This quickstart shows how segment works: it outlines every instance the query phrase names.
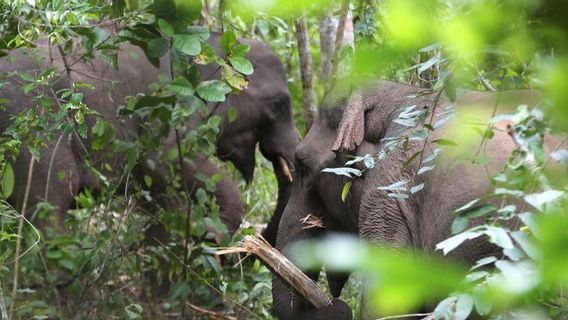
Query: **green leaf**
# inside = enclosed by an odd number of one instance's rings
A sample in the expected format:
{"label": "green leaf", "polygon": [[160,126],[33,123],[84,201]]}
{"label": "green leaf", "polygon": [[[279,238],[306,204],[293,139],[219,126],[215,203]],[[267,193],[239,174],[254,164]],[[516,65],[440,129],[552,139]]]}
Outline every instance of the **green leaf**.
{"label": "green leaf", "polygon": [[63,253],[58,249],[51,249],[46,252],[46,256],[47,258],[55,260],[60,259],[63,257]]}
{"label": "green leaf", "polygon": [[320,171],[323,172],[333,173],[337,175],[341,175],[352,178],[353,177],[362,175],[361,171],[357,169],[348,167],[340,167],[336,168],[326,168]]}
{"label": "green leaf", "polygon": [[209,64],[213,62],[214,62],[217,57],[217,55],[214,47],[205,41],[204,43],[200,44],[202,45],[202,49],[200,53],[200,54],[195,57],[194,62],[198,64],[205,65]]}
{"label": "green leaf", "polygon": [[497,209],[495,206],[487,204],[481,206],[469,208],[460,212],[459,215],[466,217],[470,219],[476,218],[487,215],[489,213],[496,211]]}
{"label": "green leaf", "polygon": [[103,149],[107,145],[111,142],[115,135],[114,127],[107,122],[103,120],[98,119],[94,126],[92,128],[92,149],[95,151]]}
{"label": "green leaf", "polygon": [[229,60],[234,69],[243,74],[248,75],[252,74],[254,70],[252,63],[244,57],[237,56],[235,57],[230,57]]}
{"label": "green leaf", "polygon": [[447,82],[444,92],[446,96],[449,100],[451,102],[455,102],[457,93],[456,87],[454,83],[451,79],[448,79]]}
{"label": "green leaf", "polygon": [[172,81],[168,84],[168,88],[172,91],[179,95],[184,96],[191,96],[193,95],[195,91],[193,85],[184,77],[178,77]]}
{"label": "green leaf", "polygon": [[239,91],[243,90],[248,86],[248,82],[241,73],[236,72],[233,68],[233,67],[227,64],[223,66],[222,73],[222,79],[227,83],[233,88]]}
{"label": "green leaf", "polygon": [[349,181],[344,184],[341,195],[342,202],[345,202],[350,189],[352,184],[352,181]]}
{"label": "green leaf", "polygon": [[237,56],[241,57],[246,58],[246,56],[249,52],[250,50],[250,46],[245,44],[240,44],[242,45],[239,45],[234,48],[233,49],[231,56],[233,57],[237,57]]}
{"label": "green leaf", "polygon": [[228,117],[229,123],[231,123],[235,121],[238,115],[238,111],[236,107],[231,106],[228,110]]}
{"label": "green leaf", "polygon": [[454,318],[452,319],[459,320],[463,320],[467,319],[473,308],[474,301],[472,297],[470,295],[466,294],[462,294],[458,296],[458,299],[456,303],[455,310]]}
{"label": "green leaf", "polygon": [[460,233],[437,244],[436,246],[436,250],[442,250],[444,255],[450,252],[464,242],[464,241],[476,238],[484,234],[483,232],[477,231],[470,231],[466,232]]}
{"label": "green leaf", "polygon": [[168,52],[169,46],[169,45],[167,40],[163,38],[155,38],[151,40],[150,40],[147,45],[146,50],[145,50],[147,55],[152,58],[159,58],[163,56]]}
{"label": "green leaf", "polygon": [[174,34],[175,33],[173,27],[170,23],[163,19],[158,19],[158,25],[161,31],[167,36],[172,37]]}
{"label": "green leaf", "polygon": [[442,146],[456,146],[457,148],[458,144],[457,143],[451,140],[447,139],[435,139],[437,140],[433,140],[432,142]]}
{"label": "green leaf", "polygon": [[193,56],[198,55],[201,51],[201,44],[198,37],[191,35],[173,35],[173,46],[178,50],[188,55],[192,55]]}
{"label": "green leaf", "polygon": [[524,196],[524,200],[529,204],[540,211],[544,211],[548,207],[549,207],[556,201],[566,194],[562,191],[556,190],[548,190],[541,193],[535,193]]}
{"label": "green leaf", "polygon": [[76,262],[70,259],[64,258],[57,261],[63,267],[73,272],[75,272],[77,268]]}
{"label": "green leaf", "polygon": [[124,309],[128,317],[128,319],[133,320],[143,319],[142,318],[142,314],[143,310],[142,306],[141,306],[137,304],[131,304],[127,306]]}
{"label": "green leaf", "polygon": [[6,163],[6,165],[2,174],[1,172],[0,179],[0,193],[2,194],[3,198],[8,198],[12,193],[14,188],[14,184],[15,180],[13,169],[10,163]]}
{"label": "green leaf", "polygon": [[401,180],[387,186],[381,186],[377,187],[378,190],[393,191],[406,191],[408,187],[404,186],[410,181],[408,180]]}
{"label": "green leaf", "polygon": [[230,53],[232,47],[233,47],[237,40],[236,35],[231,31],[226,31],[222,36],[220,40],[221,47],[227,55],[228,54]]}
{"label": "green leaf", "polygon": [[231,92],[231,88],[225,83],[221,81],[217,80],[210,80],[208,81],[204,81],[199,84],[196,89],[198,95],[207,101],[218,102],[225,101],[226,95]]}
{"label": "green leaf", "polygon": [[152,185],[152,178],[150,176],[146,175],[144,175],[144,182],[146,186],[146,187],[150,188]]}
{"label": "green leaf", "polygon": [[208,27],[200,26],[188,26],[186,29],[186,34],[193,35],[199,38],[202,42],[208,40],[210,37],[210,32]]}
{"label": "green leaf", "polygon": [[483,232],[489,237],[489,241],[505,249],[513,249],[514,245],[511,239],[507,233],[503,228],[499,227],[487,226],[485,231]]}
{"label": "green leaf", "polygon": [[469,218],[462,216],[457,216],[453,221],[451,227],[451,233],[453,234],[457,234],[463,231],[468,227],[469,223]]}

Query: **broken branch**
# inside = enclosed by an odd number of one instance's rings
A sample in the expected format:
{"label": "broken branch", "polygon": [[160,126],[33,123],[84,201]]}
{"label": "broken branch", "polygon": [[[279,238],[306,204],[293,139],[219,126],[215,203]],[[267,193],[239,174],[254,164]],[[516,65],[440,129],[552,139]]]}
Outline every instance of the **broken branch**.
{"label": "broken branch", "polygon": [[267,241],[260,237],[252,236],[245,236],[243,240],[239,246],[230,248],[217,252],[217,256],[232,253],[246,253],[255,255],[274,272],[277,274],[315,307],[320,308],[330,305],[332,301],[319,288],[315,282],[313,281],[289,260],[279,251],[271,246]]}

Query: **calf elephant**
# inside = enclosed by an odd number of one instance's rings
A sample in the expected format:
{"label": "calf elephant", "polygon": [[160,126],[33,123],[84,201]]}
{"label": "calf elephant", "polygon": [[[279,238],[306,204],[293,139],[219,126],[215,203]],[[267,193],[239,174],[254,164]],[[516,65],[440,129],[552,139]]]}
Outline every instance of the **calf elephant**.
{"label": "calf elephant", "polygon": [[[66,102],[54,96],[58,90],[71,87],[75,83],[91,83],[95,90],[84,90],[83,102],[98,113],[100,117],[114,124],[118,139],[131,141],[137,137],[141,121],[135,116],[117,118],[118,105],[125,103],[125,97],[147,92],[150,84],[157,81],[160,75],[170,76],[169,57],[162,57],[159,69],[149,62],[140,48],[130,45],[123,46],[118,54],[118,70],[100,60],[85,61],[71,55],[64,56],[58,48],[40,44],[33,56],[28,51],[19,50],[12,52],[9,57],[0,59],[0,97],[3,105],[0,112],[0,131],[4,132],[10,124],[11,115],[27,111],[29,117],[44,117],[44,114],[32,114],[29,108],[35,102],[32,98],[37,93],[50,99],[55,105]],[[259,143],[261,153],[272,162],[279,186],[277,208],[266,232],[266,238],[275,239],[279,218],[290,194],[289,168],[294,150],[299,140],[292,118],[290,100],[284,68],[278,58],[268,46],[258,41],[243,39],[239,41],[251,47],[248,57],[254,67],[254,72],[249,78],[249,85],[241,94],[230,94],[223,103],[211,105],[211,114],[224,118],[216,144],[217,154],[220,159],[231,161],[249,183],[252,179],[255,165],[255,148]],[[53,142],[44,148],[31,178],[28,208],[41,200],[46,200],[57,206],[61,214],[73,206],[74,196],[83,188],[97,189],[97,182],[85,165],[87,159],[96,168],[104,172],[103,162],[109,164],[115,173],[124,167],[124,159],[116,156],[106,157],[103,152],[91,152],[91,128],[87,139],[82,139],[77,134],[61,133],[54,137]],[[220,217],[231,233],[237,229],[242,219],[243,207],[236,184],[225,176],[217,186],[216,197],[221,209]],[[151,196],[160,199],[167,185],[171,183],[167,167],[159,162],[151,152],[147,152],[138,162],[139,166],[133,171],[141,178],[146,175],[152,178]],[[24,93],[20,79],[15,76],[2,78],[10,72],[38,74],[51,66],[60,75],[53,86],[40,92]],[[210,176],[224,172],[208,159],[198,156],[193,162],[184,159],[184,180],[190,190],[200,183],[196,178],[196,172]],[[16,185],[11,201],[18,205],[22,203],[27,179],[27,171],[30,155],[23,151],[14,165],[16,176]],[[201,75],[207,79],[219,79],[221,70],[218,66],[212,64],[199,67]],[[173,133],[163,141],[163,151],[176,147],[176,137]],[[209,41],[221,55],[220,36],[214,33]],[[237,119],[229,122],[229,107],[237,108]],[[85,120],[91,127],[94,123],[95,117],[90,116]],[[65,172],[65,179],[55,179],[57,172]]]}
{"label": "calf elephant", "polygon": [[[413,247],[432,252],[436,244],[450,236],[450,227],[453,219],[452,211],[490,191],[490,177],[502,169],[515,145],[514,141],[507,133],[507,123],[501,122],[496,123],[495,135],[485,146],[483,152],[489,161],[484,166],[471,163],[477,151],[481,137],[473,143],[475,148],[460,148],[458,154],[448,155],[444,152],[435,159],[436,169],[417,175],[419,160],[403,165],[411,156],[424,147],[423,141],[414,143],[410,141],[406,149],[398,147],[361,176],[353,179],[323,172],[324,168],[344,167],[349,157],[354,155],[377,154],[390,140],[385,138],[400,136],[414,129],[395,122],[403,107],[414,106],[427,109],[428,115],[434,112],[434,121],[442,116],[450,102],[441,99],[434,111],[435,95],[427,90],[396,83],[380,82],[362,95],[366,111],[363,122],[353,126],[365,127],[364,137],[354,152],[332,152],[345,106],[328,110],[322,113],[298,147],[295,154],[295,175],[291,197],[281,219],[277,239],[277,249],[285,252],[290,244],[301,239],[310,238],[324,232],[348,232],[377,244],[395,247]],[[330,306],[315,310],[278,277],[273,276],[274,311],[280,319],[325,319],[326,315],[333,314],[333,319],[351,319],[351,312],[345,303],[337,298]],[[484,120],[490,120],[494,105],[498,107],[496,112],[502,112],[522,104],[534,105],[540,97],[537,93],[525,90],[498,93],[460,92],[455,108],[459,111],[472,106]],[[496,252],[497,248],[486,242],[473,240],[466,243],[451,253],[454,258],[469,263]],[[410,180],[412,185],[424,184],[423,190],[404,199],[388,196],[386,191],[376,189],[380,186],[387,186],[403,180]],[[332,295],[338,297],[347,278],[328,274],[329,283]],[[302,222],[309,213],[322,219],[325,228],[307,228]],[[342,187],[348,181],[353,181],[344,203],[341,199]],[[444,137],[446,133],[443,128],[436,130],[430,141]],[[317,274],[308,274],[317,280]],[[428,157],[428,150],[423,158]]]}

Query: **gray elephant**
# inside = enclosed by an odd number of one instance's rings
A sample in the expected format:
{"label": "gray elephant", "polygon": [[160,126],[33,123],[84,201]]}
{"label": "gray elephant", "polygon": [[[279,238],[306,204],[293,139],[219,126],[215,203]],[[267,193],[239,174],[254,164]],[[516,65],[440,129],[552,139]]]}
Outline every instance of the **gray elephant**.
{"label": "gray elephant", "polygon": [[[211,105],[211,113],[224,118],[216,144],[218,158],[232,162],[248,182],[252,180],[255,164],[255,148],[258,143],[263,155],[272,162],[279,186],[278,204],[265,235],[274,242],[279,219],[289,196],[291,184],[289,170],[294,150],[299,140],[293,121],[290,98],[283,66],[272,50],[265,43],[241,38],[239,41],[251,47],[248,57],[254,67],[254,72],[249,78],[249,85],[242,93],[229,95],[225,102]],[[83,90],[83,102],[98,113],[104,119],[114,124],[119,139],[131,141],[139,135],[140,121],[136,116],[118,118],[118,106],[125,103],[125,97],[147,92],[150,84],[158,81],[159,75],[170,76],[169,57],[162,57],[159,69],[149,62],[140,48],[132,45],[123,45],[118,55],[118,71],[107,63],[95,59],[87,62],[72,55],[63,56],[57,47],[49,47],[40,43],[35,56],[28,55],[25,50],[16,50],[10,54],[10,60],[6,57],[0,59],[0,81],[10,72],[38,73],[52,66],[60,75],[54,86],[42,95],[52,98],[54,93],[75,83],[91,83],[96,90]],[[42,149],[40,161],[35,165],[32,177],[28,209],[41,200],[52,202],[61,214],[74,206],[74,197],[83,188],[98,189],[97,181],[85,165],[86,159],[96,168],[104,173],[103,162],[108,163],[114,172],[121,172],[125,162],[123,157],[110,156],[101,151],[91,152],[91,133],[89,128],[88,139],[82,139],[76,134],[63,133],[53,138],[54,142]],[[189,190],[195,191],[202,183],[196,177],[197,172],[210,176],[219,173],[225,176],[217,185],[216,199],[221,208],[220,217],[232,234],[236,231],[241,221],[244,209],[237,186],[211,161],[198,155],[194,161],[184,160],[184,178]],[[6,99],[0,111],[0,132],[4,132],[10,124],[11,115],[28,110],[35,92],[24,94],[22,84],[16,77],[6,77],[0,87],[0,97]],[[171,184],[167,166],[158,162],[152,151],[143,155],[133,173],[141,178],[145,175],[152,177],[151,195],[160,202],[166,187]],[[16,176],[15,188],[10,201],[17,206],[22,205],[30,156],[28,152],[22,152],[14,165]],[[221,70],[216,64],[198,67],[201,75],[207,79],[219,79]],[[163,142],[163,151],[176,147],[176,136],[172,133]],[[223,54],[219,45],[220,35],[214,33],[209,40],[219,54]],[[228,122],[230,106],[237,108],[237,119]],[[85,120],[91,127],[94,123],[95,117],[91,115]],[[65,179],[55,178],[57,172],[65,172]],[[30,114],[31,117],[43,117],[43,114]],[[53,99],[58,104],[66,102],[61,99]],[[38,62],[34,56],[44,58]],[[62,220],[54,225],[62,226]]]}
{"label": "gray elephant", "polygon": [[[345,105],[324,111],[295,152],[295,174],[291,197],[281,219],[277,240],[277,249],[284,252],[295,241],[315,237],[322,233],[333,232],[351,233],[379,245],[394,247],[414,247],[433,253],[436,244],[450,236],[450,228],[453,218],[452,211],[490,191],[490,177],[502,169],[516,143],[507,134],[507,122],[496,122],[495,136],[484,146],[483,153],[489,160],[484,166],[465,160],[475,158],[481,138],[478,134],[472,145],[465,148],[456,148],[459,152],[452,154],[445,150],[434,161],[436,169],[417,175],[419,161],[410,162],[405,168],[404,162],[424,147],[423,141],[408,144],[407,148],[396,148],[360,177],[352,179],[325,172],[321,169],[341,167],[355,155],[376,154],[387,146],[389,139],[413,130],[397,121],[403,107],[415,106],[424,110],[429,116],[434,112],[434,121],[440,120],[450,104],[442,98],[433,112],[435,95],[427,90],[390,82],[380,82],[361,94],[366,112],[361,122],[350,126],[364,128],[364,137],[354,152],[332,152],[345,111]],[[316,310],[277,276],[273,276],[273,310],[280,319],[352,319],[352,312],[342,300],[338,299],[347,275],[327,274],[330,290],[335,299],[330,306]],[[459,111],[476,109],[479,119],[490,120],[495,105],[499,114],[522,104],[534,105],[542,97],[534,91],[520,90],[500,93],[460,92],[455,109]],[[466,263],[473,263],[479,258],[497,252],[497,248],[481,240],[473,240],[465,243],[451,253],[452,257]],[[405,180],[410,181],[409,186],[424,184],[422,190],[406,199],[388,196],[387,191],[376,189]],[[324,228],[313,228],[303,224],[308,213],[322,219]],[[448,136],[451,125],[437,130],[430,141]],[[342,187],[348,180],[353,182],[344,203],[341,199]],[[453,130],[451,139],[460,142],[462,130]],[[319,273],[307,274],[316,280]],[[354,165],[360,169],[365,168],[361,162]],[[434,148],[427,148],[425,159]],[[363,318],[371,317],[363,314]]]}

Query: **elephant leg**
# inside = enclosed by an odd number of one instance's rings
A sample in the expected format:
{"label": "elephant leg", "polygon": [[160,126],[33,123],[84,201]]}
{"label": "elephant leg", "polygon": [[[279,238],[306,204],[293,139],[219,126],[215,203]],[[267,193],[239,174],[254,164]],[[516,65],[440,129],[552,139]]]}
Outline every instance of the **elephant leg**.
{"label": "elephant leg", "polygon": [[[414,229],[414,221],[409,213],[411,210],[407,202],[386,196],[383,191],[372,188],[362,197],[359,213],[359,233],[361,238],[372,242],[380,246],[387,246],[390,248],[402,248],[411,246],[414,241],[411,230]],[[367,286],[372,285],[370,281],[362,281],[362,290],[360,318],[363,320],[380,318],[381,316],[376,313],[370,306],[371,306],[367,292],[371,289]]]}
{"label": "elephant leg", "polygon": [[214,194],[216,201],[220,208],[220,218],[227,228],[231,235],[237,231],[241,223],[244,212],[244,206],[241,199],[241,194],[236,183],[228,177],[228,173],[220,168],[204,156],[198,155],[192,162],[186,161],[185,178],[188,187],[192,192],[192,197],[199,187],[205,189],[205,183],[195,177],[199,174],[202,174],[209,178],[219,174],[223,179],[216,184],[216,189]]}
{"label": "elephant leg", "polygon": [[326,276],[328,283],[329,288],[332,295],[332,297],[337,298],[339,297],[343,288],[348,280],[350,276],[350,272],[333,272],[327,271]]}
{"label": "elephant leg", "polygon": [[277,205],[273,215],[272,216],[265,229],[263,230],[262,235],[272,246],[276,246],[276,239],[278,232],[278,227],[283,213],[289,200],[292,188],[291,182],[289,180],[289,168],[284,168],[285,164],[280,161],[273,161],[273,166],[278,183],[278,196]]}
{"label": "elephant leg", "polygon": [[26,216],[31,217],[36,205],[42,201],[48,202],[56,208],[54,214],[49,217],[50,221],[36,221],[40,229],[49,226],[60,233],[65,231],[64,221],[66,212],[74,206],[74,198],[78,193],[81,187],[83,178],[83,170],[79,162],[65,138],[65,137],[41,150],[40,159],[33,164],[28,197],[25,200],[31,156],[28,151],[23,151],[13,165],[16,180],[14,190],[10,201],[18,211],[22,211],[26,200]]}

